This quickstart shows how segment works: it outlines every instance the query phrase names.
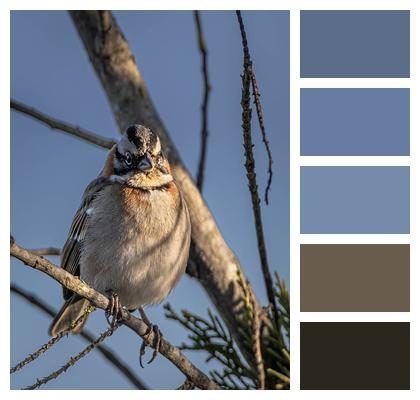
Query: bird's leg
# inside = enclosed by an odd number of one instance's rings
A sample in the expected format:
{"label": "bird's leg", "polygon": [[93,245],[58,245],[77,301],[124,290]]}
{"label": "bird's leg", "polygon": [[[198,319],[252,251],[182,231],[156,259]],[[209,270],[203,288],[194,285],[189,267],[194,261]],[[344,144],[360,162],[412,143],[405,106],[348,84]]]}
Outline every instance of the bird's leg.
{"label": "bird's leg", "polygon": [[[111,328],[115,328],[122,317],[123,308],[122,307],[119,296],[111,289],[109,289],[105,292],[108,294],[109,302],[107,309],[105,311],[105,315],[108,322],[111,327]],[[112,318],[111,323],[109,320],[110,316],[112,316]]]}
{"label": "bird's leg", "polygon": [[157,325],[151,323],[144,311],[145,310],[140,306],[139,311],[141,318],[148,327],[146,332],[144,336],[143,342],[140,349],[139,362],[143,369],[142,358],[145,353],[146,345],[146,340],[150,335],[153,330],[154,333],[153,354],[151,358],[148,362],[149,365],[155,358],[160,350],[162,338],[162,334]]}

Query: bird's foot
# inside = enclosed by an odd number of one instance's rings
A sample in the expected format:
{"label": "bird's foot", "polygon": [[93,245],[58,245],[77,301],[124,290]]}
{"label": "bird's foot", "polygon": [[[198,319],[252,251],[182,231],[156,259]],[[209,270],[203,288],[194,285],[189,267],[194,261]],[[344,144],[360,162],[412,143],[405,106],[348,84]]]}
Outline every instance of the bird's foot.
{"label": "bird's foot", "polygon": [[145,322],[148,327],[143,339],[143,342],[140,349],[139,362],[141,367],[144,368],[142,361],[144,355],[146,350],[146,342],[153,331],[154,335],[153,346],[153,353],[151,359],[147,363],[149,364],[154,361],[157,355],[160,350],[163,336],[160,330],[157,325],[151,323],[147,317],[143,309],[139,308],[142,320]]}
{"label": "bird's foot", "polygon": [[[111,289],[106,291],[108,295],[109,301],[109,303],[107,309],[105,310],[105,314],[107,321],[111,328],[115,329],[118,323],[122,318],[123,308],[121,304],[120,299],[116,292],[115,292]],[[112,318],[110,322],[110,317],[112,317]]]}

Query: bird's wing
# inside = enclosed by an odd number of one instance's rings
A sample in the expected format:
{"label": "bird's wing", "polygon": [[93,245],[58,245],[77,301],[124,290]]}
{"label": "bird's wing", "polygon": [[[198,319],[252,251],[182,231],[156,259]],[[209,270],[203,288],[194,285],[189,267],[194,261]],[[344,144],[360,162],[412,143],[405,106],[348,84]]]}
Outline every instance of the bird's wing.
{"label": "bird's wing", "polygon": [[[78,276],[80,275],[80,260],[83,243],[86,234],[88,223],[92,210],[91,206],[94,199],[106,186],[113,182],[108,177],[100,176],[91,182],[86,189],[83,195],[81,205],[75,215],[69,231],[67,240],[62,250],[61,267],[73,275]],[[74,293],[63,286],[63,295],[66,300]]]}

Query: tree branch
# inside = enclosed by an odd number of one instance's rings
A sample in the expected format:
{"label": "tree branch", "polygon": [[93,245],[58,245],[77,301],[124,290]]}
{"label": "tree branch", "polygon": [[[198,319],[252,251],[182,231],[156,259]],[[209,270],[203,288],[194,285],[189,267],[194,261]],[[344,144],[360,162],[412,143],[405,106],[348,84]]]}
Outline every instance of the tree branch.
{"label": "tree branch", "polygon": [[268,206],[269,201],[268,198],[268,194],[271,187],[273,173],[272,168],[273,161],[271,151],[268,140],[263,119],[263,111],[260,99],[261,95],[258,87],[255,73],[252,68],[252,74],[251,79],[253,91],[254,102],[258,118],[261,133],[263,142],[265,146],[268,158],[268,180],[266,185],[265,192],[264,196],[265,202]]}
{"label": "tree branch", "polygon": [[244,25],[240,11],[236,11],[237,18],[239,23],[242,38],[243,52],[244,54],[242,84],[243,84],[241,104],[243,109],[242,114],[242,122],[245,156],[245,167],[247,172],[248,184],[252,202],[258,247],[262,272],[264,278],[267,296],[274,313],[276,323],[277,325],[278,317],[273,284],[269,267],[265,243],[260,204],[260,198],[258,192],[258,187],[255,170],[255,162],[253,154],[253,146],[251,132],[251,122],[252,112],[250,106],[250,88],[252,76],[252,63],[250,57]]}
{"label": "tree branch", "polygon": [[250,286],[249,281],[246,281],[247,289],[250,294],[250,301],[252,308],[253,315],[252,318],[252,328],[253,350],[255,355],[257,367],[259,389],[264,390],[265,388],[265,375],[264,362],[261,349],[261,312],[255,308],[255,298],[252,292],[249,290]]}
{"label": "tree branch", "polygon": [[211,88],[208,75],[207,54],[208,54],[201,23],[200,12],[196,10],[194,14],[197,33],[197,37],[202,59],[202,70],[204,91],[202,104],[201,108],[202,116],[201,139],[201,146],[199,163],[196,181],[197,186],[200,191],[202,191],[207,152],[208,136],[208,101]]}
{"label": "tree branch", "polygon": [[61,253],[61,249],[53,247],[49,247],[45,248],[29,249],[27,250],[34,254],[40,256],[60,256]]}
{"label": "tree branch", "polygon": [[10,100],[10,107],[15,110],[36,119],[41,122],[45,124],[54,130],[58,130],[77,137],[84,140],[97,146],[106,148],[110,149],[115,143],[115,141],[100,136],[86,130],[84,130],[76,126],[68,124],[57,119],[52,118],[41,112],[33,108],[31,108],[22,103],[18,102],[14,100]]}
{"label": "tree branch", "polygon": [[10,375],[20,370],[30,363],[36,360],[40,356],[50,349],[64,337],[67,337],[70,332],[71,332],[72,328],[76,327],[82,323],[85,319],[87,314],[88,314],[96,309],[90,305],[84,312],[82,316],[80,316],[77,320],[73,321],[71,327],[61,332],[52,338],[45,344],[25,358],[25,359],[14,366],[10,368]]}
{"label": "tree branch", "polygon": [[74,357],[70,357],[67,363],[57,370],[54,371],[41,379],[37,379],[35,383],[22,389],[26,390],[34,390],[54,379],[55,379],[65,372],[77,362],[82,358],[89,354],[93,349],[97,347],[108,337],[112,335],[115,330],[119,327],[119,323],[117,325],[109,328],[90,344]]}
{"label": "tree branch", "polygon": [[[11,236],[11,241],[10,254],[21,261],[28,266],[45,273],[70,290],[89,300],[96,308],[106,309],[109,303],[109,299],[63,269],[56,266],[49,261],[41,257],[32,254],[25,249],[17,245]],[[198,387],[202,389],[219,389],[219,386],[211,380],[200,370],[177,348],[172,345],[167,341],[163,339],[159,352],[170,361],[192,382]],[[149,333],[147,325],[141,320],[131,315],[127,310],[123,310],[122,322],[140,336],[145,341],[148,346],[152,346],[155,336],[153,332]]]}
{"label": "tree branch", "polygon": [[188,205],[192,228],[192,241],[189,264],[187,272],[202,284],[232,333],[236,342],[252,366],[255,358],[244,350],[236,321],[236,315],[241,312],[242,306],[241,296],[242,292],[237,280],[237,270],[240,266],[238,260],[226,243],[215,221],[186,168],[155,108],[136,64],[135,58],[112,13],[105,11],[69,11],[97,75],[101,82],[115,116],[118,125],[122,131],[130,124],[139,123],[148,127],[159,135],[166,155],[171,163],[173,174],[181,189]]}
{"label": "tree branch", "polygon": [[[149,389],[136,375],[124,361],[119,358],[119,356],[106,346],[102,344],[97,347],[98,351],[126,377],[137,389],[144,390]],[[36,296],[32,294],[15,284],[11,284],[10,289],[12,293],[14,293],[27,301],[51,317],[55,316],[58,311]],[[90,344],[96,339],[91,333],[84,329],[78,334]]]}
{"label": "tree branch", "polygon": [[187,379],[186,379],[183,384],[178,387],[177,390],[194,390],[195,387],[193,383],[192,383]]}
{"label": "tree branch", "polygon": [[240,11],[236,11],[241,33],[244,53],[244,57],[247,58],[247,69],[250,75],[250,80],[252,84],[254,102],[257,114],[260,129],[263,142],[265,146],[268,159],[268,178],[265,190],[265,203],[268,204],[268,193],[270,189],[273,175],[272,168],[273,161],[271,151],[268,140],[263,119],[263,110],[262,105],[260,99],[261,95],[257,83],[256,75],[252,65],[251,59],[247,43],[245,27],[242,18]]}

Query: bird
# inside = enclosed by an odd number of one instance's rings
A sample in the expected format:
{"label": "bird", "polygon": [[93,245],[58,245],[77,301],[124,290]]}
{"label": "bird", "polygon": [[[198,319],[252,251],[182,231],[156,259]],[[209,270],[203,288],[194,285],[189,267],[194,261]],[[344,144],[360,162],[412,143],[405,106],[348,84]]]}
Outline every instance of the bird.
{"label": "bird", "polygon": [[[157,326],[149,321],[143,307],[162,302],[174,287],[186,270],[191,239],[191,225],[187,205],[179,188],[172,175],[170,165],[163,152],[159,136],[146,127],[136,124],[128,127],[117,144],[113,146],[109,152],[102,170],[98,177],[89,184],[84,192],[80,206],[73,219],[61,256],[61,267],[109,298],[109,304],[105,314],[111,326],[115,327],[121,318],[123,308],[131,312],[138,310],[142,319],[148,326],[146,337],[153,331],[155,335],[153,356],[149,363],[156,357],[160,347],[162,334]],[[49,330],[50,335],[55,336],[65,331],[80,332],[88,316],[89,301],[63,286],[64,304],[51,323]],[[140,365],[145,351],[145,340],[140,350]]]}

